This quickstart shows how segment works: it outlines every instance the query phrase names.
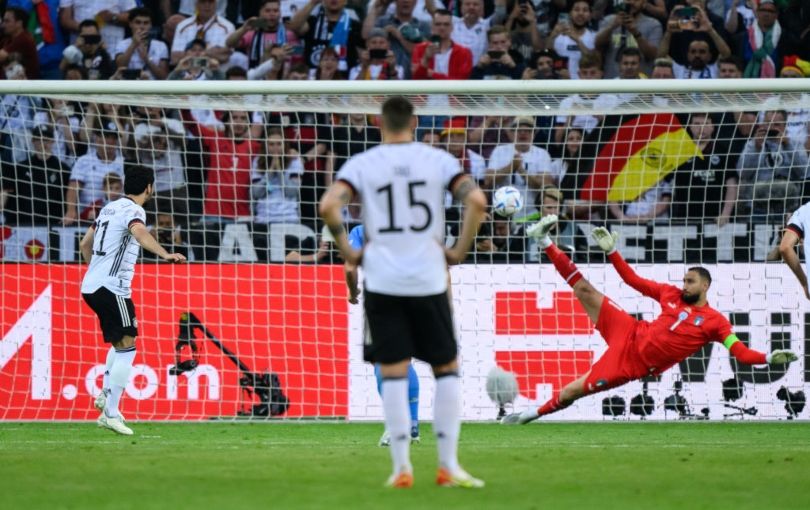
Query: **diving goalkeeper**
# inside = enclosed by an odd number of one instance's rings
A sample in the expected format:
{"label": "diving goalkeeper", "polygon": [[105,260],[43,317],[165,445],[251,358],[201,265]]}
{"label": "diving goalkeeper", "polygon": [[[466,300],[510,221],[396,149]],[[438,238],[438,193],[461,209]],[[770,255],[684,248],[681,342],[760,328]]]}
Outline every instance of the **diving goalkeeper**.
{"label": "diving goalkeeper", "polygon": [[600,227],[594,230],[593,237],[615,268],[623,281],[644,295],[658,301],[661,307],[661,314],[652,322],[635,319],[614,302],[595,289],[583,276],[567,255],[553,244],[548,234],[558,220],[550,214],[528,229],[526,234],[537,239],[558,272],[573,289],[576,296],[608,345],[608,349],[586,374],[567,385],[539,408],[505,416],[502,423],[523,424],[565,408],[584,396],[613,388],[649,375],[658,375],[691,355],[709,341],[722,342],[737,360],[746,364],[786,364],[798,359],[792,351],[780,350],[767,354],[748,348],[736,337],[728,320],[708,304],[706,294],[712,282],[710,272],[702,267],[691,267],[684,276],[682,288],[645,279],[637,275],[615,249],[617,236]]}

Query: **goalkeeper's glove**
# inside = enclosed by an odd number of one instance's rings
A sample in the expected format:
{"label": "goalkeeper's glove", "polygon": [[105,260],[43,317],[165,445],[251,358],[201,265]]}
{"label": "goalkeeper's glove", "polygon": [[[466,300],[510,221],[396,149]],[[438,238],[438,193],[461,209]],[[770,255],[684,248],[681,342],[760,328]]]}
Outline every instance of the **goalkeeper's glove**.
{"label": "goalkeeper's glove", "polygon": [[616,232],[611,233],[605,227],[596,227],[592,233],[592,237],[603,251],[605,251],[608,255],[616,251],[616,244],[619,234]]}
{"label": "goalkeeper's glove", "polygon": [[776,350],[766,355],[766,360],[768,364],[788,364],[798,360],[798,356],[791,351],[787,350]]}

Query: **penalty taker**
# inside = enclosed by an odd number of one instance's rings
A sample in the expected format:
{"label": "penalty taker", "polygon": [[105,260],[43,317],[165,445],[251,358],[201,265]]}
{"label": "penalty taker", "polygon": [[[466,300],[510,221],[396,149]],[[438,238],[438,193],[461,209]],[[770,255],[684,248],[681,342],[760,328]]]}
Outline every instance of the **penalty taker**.
{"label": "penalty taker", "polygon": [[710,272],[702,267],[690,267],[684,276],[682,288],[642,278],[637,275],[616,249],[617,234],[600,227],[594,230],[593,236],[624,282],[642,294],[658,301],[661,307],[661,314],[652,322],[635,319],[613,301],[602,294],[586,280],[569,257],[550,240],[549,233],[556,224],[557,217],[550,214],[528,229],[526,234],[537,239],[559,274],[573,288],[575,295],[608,345],[608,349],[588,372],[566,386],[540,407],[503,417],[502,424],[524,424],[567,407],[584,396],[614,388],[646,376],[659,375],[674,365],[686,359],[708,342],[721,342],[737,360],[746,364],[785,364],[797,360],[797,356],[789,350],[777,350],[767,354],[749,348],[741,342],[733,332],[730,322],[707,303],[707,293],[712,281]]}

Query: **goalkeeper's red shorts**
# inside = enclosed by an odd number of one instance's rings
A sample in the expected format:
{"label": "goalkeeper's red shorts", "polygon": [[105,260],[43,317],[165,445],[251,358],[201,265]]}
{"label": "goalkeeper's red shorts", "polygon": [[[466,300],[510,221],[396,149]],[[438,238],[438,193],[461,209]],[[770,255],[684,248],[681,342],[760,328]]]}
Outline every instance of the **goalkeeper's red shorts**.
{"label": "goalkeeper's red shorts", "polygon": [[631,316],[611,300],[605,297],[601,306],[596,328],[601,334],[608,345],[608,349],[591,368],[585,383],[586,393],[592,393],[602,391],[622,385],[630,381],[638,379],[649,374],[648,368],[639,357],[635,344],[639,321]]}

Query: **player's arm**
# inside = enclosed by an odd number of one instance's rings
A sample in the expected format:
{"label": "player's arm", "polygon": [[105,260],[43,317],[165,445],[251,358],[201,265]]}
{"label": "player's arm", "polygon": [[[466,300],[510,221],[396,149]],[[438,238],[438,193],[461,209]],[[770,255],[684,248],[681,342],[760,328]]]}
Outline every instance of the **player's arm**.
{"label": "player's arm", "polygon": [[810,291],[808,288],[808,281],[805,273],[801,266],[800,260],[794,248],[801,238],[801,234],[797,231],[798,229],[793,225],[789,225],[785,230],[779,246],[779,252],[781,256],[798,280],[804,291],[806,297],[810,300]]}
{"label": "player's arm", "polygon": [[178,253],[170,253],[162,247],[158,241],[150,234],[145,225],[141,221],[133,222],[129,227],[130,232],[137,241],[141,247],[165,260],[175,262],[181,262],[186,261],[186,257]]}
{"label": "player's arm", "polygon": [[91,261],[92,253],[92,248],[94,241],[95,223],[93,223],[88,229],[83,237],[80,242],[80,251],[85,262],[88,263]]}
{"label": "player's arm", "polygon": [[446,250],[446,257],[449,264],[458,264],[464,260],[478,232],[485,215],[487,204],[487,198],[470,176],[466,174],[459,174],[453,180],[449,186],[454,198],[464,205],[464,214],[459,237],[454,247]]}
{"label": "player's arm", "polygon": [[358,269],[356,265],[348,263],[344,263],[344,273],[347,286],[349,292],[348,301],[352,304],[359,304],[358,296],[361,294],[358,286]]}
{"label": "player's arm", "polygon": [[772,364],[770,365],[783,364],[787,364],[798,359],[797,355],[789,350],[776,350],[768,354],[749,348],[739,340],[735,334],[732,333],[727,336],[723,342],[733,356],[742,363],[751,365]]}
{"label": "player's arm", "polygon": [[660,298],[661,289],[662,285],[654,281],[640,277],[622,257],[616,248],[616,242],[619,234],[615,232],[611,233],[604,227],[598,227],[593,230],[592,236],[602,250],[606,252],[608,258],[624,282],[642,294],[657,300]]}
{"label": "player's arm", "polygon": [[354,190],[346,181],[338,180],[331,185],[323,196],[320,203],[319,210],[320,215],[333,236],[337,247],[345,261],[356,266],[360,263],[362,256],[362,251],[354,250],[349,244],[347,234],[343,224],[341,212],[344,206],[349,203],[354,195]]}

